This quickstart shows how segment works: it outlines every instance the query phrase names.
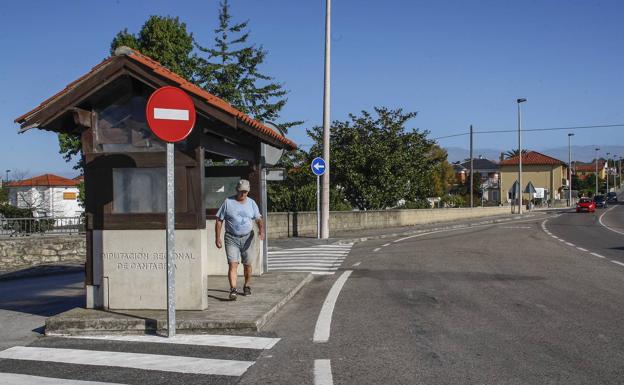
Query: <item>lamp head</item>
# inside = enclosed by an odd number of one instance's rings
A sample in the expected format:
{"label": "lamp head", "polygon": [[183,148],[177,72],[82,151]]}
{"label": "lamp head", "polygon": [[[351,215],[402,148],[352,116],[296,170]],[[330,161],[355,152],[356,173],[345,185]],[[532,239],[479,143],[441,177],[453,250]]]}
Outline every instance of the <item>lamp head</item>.
{"label": "lamp head", "polygon": [[568,133],[569,138],[570,137],[576,135],[573,133]]}
{"label": "lamp head", "polygon": [[517,103],[522,103],[527,101],[527,99],[525,98],[519,98],[518,100],[517,98]]}

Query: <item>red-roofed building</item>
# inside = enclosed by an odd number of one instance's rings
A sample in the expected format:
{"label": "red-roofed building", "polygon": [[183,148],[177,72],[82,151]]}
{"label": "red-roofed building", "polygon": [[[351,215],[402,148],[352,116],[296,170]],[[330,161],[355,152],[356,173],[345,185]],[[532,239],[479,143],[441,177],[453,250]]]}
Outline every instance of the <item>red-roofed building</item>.
{"label": "red-roofed building", "polygon": [[[224,250],[215,245],[216,212],[226,197],[233,195],[239,179],[248,179],[251,183],[250,197],[255,200],[263,211],[262,192],[262,168],[269,166],[264,153],[296,149],[296,144],[276,130],[238,110],[228,103],[193,84],[142,53],[126,47],[119,47],[114,54],[35,108],[16,119],[22,133],[33,128],[80,136],[85,163],[84,176],[87,250],[86,271],[87,307],[103,307],[109,309],[166,309],[166,283],[163,279],[166,219],[166,143],[155,136],[147,123],[147,101],[156,90],[167,85],[183,89],[192,101],[196,115],[194,127],[184,140],[175,144],[175,217],[176,243],[176,274],[180,279],[176,288],[177,308],[185,310],[202,310],[207,308],[207,275],[227,275]],[[249,252],[254,273],[263,274],[261,243],[255,236]],[[186,107],[187,118],[170,120],[189,120],[190,108]],[[152,107],[175,108],[166,105]]]}
{"label": "red-roofed building", "polygon": [[606,179],[606,172],[607,168],[606,161],[601,159],[597,162],[587,163],[573,162],[572,172],[580,179],[586,179],[590,175],[594,175],[597,171],[600,179]]}
{"label": "red-roofed building", "polygon": [[38,217],[73,217],[80,216],[84,211],[77,199],[79,191],[78,188],[80,181],[66,178],[51,174],[46,174],[23,180],[9,182],[4,185],[8,192],[9,202],[11,205],[32,210],[33,214]]}
{"label": "red-roofed building", "polygon": [[[525,192],[522,199],[531,199],[536,198],[551,201],[567,198],[563,193],[564,187],[569,185],[567,176],[568,168],[566,163],[557,159],[535,151],[526,151],[522,156],[522,190],[525,191],[527,186],[530,182],[537,192],[531,196]],[[508,202],[511,202],[512,198],[511,190],[514,183],[518,180],[519,157],[517,156],[500,161],[501,185],[501,196],[506,197]]]}

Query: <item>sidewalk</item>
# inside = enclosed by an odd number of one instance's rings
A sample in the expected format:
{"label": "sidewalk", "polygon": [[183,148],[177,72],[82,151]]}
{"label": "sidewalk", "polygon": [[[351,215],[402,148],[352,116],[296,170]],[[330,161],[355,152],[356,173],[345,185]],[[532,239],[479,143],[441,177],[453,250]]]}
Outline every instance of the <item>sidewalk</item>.
{"label": "sidewalk", "polygon": [[[225,276],[208,276],[208,309],[201,311],[176,311],[176,329],[178,333],[247,333],[256,332],[307,283],[313,278],[310,273],[268,273],[261,276],[253,277],[252,285],[252,295],[247,297],[240,293],[236,301],[229,300],[229,285]],[[167,316],[166,310],[124,310],[108,311],[92,309],[76,308],[46,319],[45,335],[95,335],[118,334],[166,334]]]}

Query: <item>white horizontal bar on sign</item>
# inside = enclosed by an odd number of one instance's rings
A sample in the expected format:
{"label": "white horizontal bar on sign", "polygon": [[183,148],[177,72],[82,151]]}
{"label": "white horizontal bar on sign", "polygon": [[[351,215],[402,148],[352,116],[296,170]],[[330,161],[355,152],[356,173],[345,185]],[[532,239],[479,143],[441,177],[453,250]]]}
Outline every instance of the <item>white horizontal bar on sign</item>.
{"label": "white horizontal bar on sign", "polygon": [[166,337],[150,335],[115,335],[93,336],[63,336],[68,338],[106,340],[134,342],[159,343],[204,346],[251,349],[271,349],[281,338],[252,337],[248,336],[224,335],[196,335],[178,334],[173,337],[168,338]]}
{"label": "white horizontal bar on sign", "polygon": [[154,119],[167,120],[189,121],[189,110],[176,109],[154,108]]}
{"label": "white horizontal bar on sign", "polygon": [[306,261],[296,261],[292,262],[269,262],[268,266],[297,266],[301,265],[318,266],[338,266],[342,264],[343,263],[342,261],[332,262],[307,261]]}
{"label": "white horizontal bar on sign", "polygon": [[277,262],[288,261],[303,261],[301,262],[310,261],[344,261],[346,257],[305,257],[307,258],[293,257],[285,256],[283,257],[277,257],[269,258],[269,263],[273,261]]}
{"label": "white horizontal bar on sign", "polygon": [[250,361],[240,361],[151,354],[117,352],[51,348],[28,347],[16,346],[0,352],[0,358],[48,362],[52,362],[85,365],[104,366],[183,373],[210,375],[237,376],[243,375],[254,362]]}
{"label": "white horizontal bar on sign", "polygon": [[273,270],[285,270],[296,269],[308,271],[329,271],[338,270],[338,267],[316,267],[301,265],[297,266],[271,267],[268,269]]}
{"label": "white horizontal bar on sign", "polygon": [[15,385],[124,385],[124,384],[105,382],[84,381],[59,378],[54,378],[37,376],[11,373],[0,373],[0,384]]}
{"label": "white horizontal bar on sign", "polygon": [[269,252],[269,255],[281,255],[285,254],[306,255],[314,254],[333,255],[347,255],[349,251],[342,251],[320,250],[309,250],[301,251],[289,250],[287,251],[275,251]]}

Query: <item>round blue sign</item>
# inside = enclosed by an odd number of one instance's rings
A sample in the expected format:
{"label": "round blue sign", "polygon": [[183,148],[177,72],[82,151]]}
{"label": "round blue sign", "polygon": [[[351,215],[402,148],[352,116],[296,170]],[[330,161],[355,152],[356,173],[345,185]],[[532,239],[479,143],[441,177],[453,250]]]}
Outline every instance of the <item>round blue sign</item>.
{"label": "round blue sign", "polygon": [[325,172],[326,166],[324,159],[320,157],[316,157],[311,163],[311,169],[314,174],[318,176],[322,176]]}

